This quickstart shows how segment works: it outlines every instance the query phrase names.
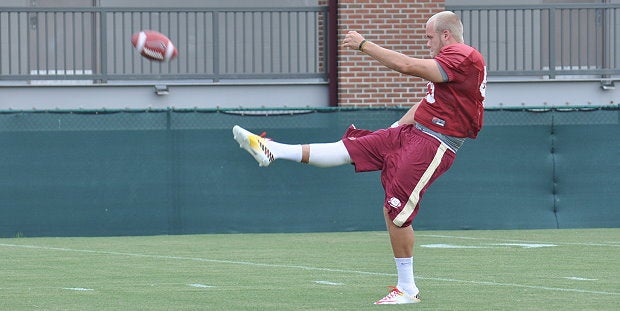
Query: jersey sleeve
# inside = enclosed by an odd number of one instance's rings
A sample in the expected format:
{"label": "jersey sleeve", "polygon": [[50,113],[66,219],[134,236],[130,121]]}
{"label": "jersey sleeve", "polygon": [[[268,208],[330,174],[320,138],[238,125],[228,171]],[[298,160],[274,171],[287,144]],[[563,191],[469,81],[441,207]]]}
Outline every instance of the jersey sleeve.
{"label": "jersey sleeve", "polygon": [[449,78],[446,72],[439,62],[435,60],[437,66],[441,74],[442,80],[442,82],[448,82],[449,80]]}
{"label": "jersey sleeve", "polygon": [[463,81],[467,79],[467,73],[462,70],[464,64],[467,60],[467,55],[464,50],[451,45],[444,48],[435,58],[435,59],[440,66],[445,72],[448,78],[448,81],[452,81],[456,82]]}

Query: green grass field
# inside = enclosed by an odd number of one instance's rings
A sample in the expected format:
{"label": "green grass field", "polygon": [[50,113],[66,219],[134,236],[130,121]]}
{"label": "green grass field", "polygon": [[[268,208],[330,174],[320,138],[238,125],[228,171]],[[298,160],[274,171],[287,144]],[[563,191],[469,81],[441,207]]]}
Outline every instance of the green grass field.
{"label": "green grass field", "polygon": [[24,238],[0,239],[1,262],[0,310],[384,310],[617,310],[620,305],[620,229],[576,230],[452,231],[417,231],[415,252],[416,282],[421,291],[423,302],[416,305],[376,306],[371,303],[384,296],[397,279],[386,232],[293,234],[248,234],[83,238]]}

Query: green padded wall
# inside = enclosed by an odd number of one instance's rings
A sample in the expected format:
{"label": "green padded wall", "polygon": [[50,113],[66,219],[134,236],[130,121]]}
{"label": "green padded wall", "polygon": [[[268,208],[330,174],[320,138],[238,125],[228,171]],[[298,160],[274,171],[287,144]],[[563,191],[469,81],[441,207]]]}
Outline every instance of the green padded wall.
{"label": "green padded wall", "polygon": [[569,113],[558,114],[555,118],[555,130],[553,136],[553,155],[555,166],[557,184],[556,188],[557,196],[555,209],[557,214],[559,227],[581,228],[592,227],[620,227],[620,140],[616,136],[620,133],[619,118],[618,112],[600,111],[591,111],[580,116]]}
{"label": "green padded wall", "polygon": [[[378,172],[355,174],[350,166],[325,169],[281,161],[262,169],[232,140],[231,127],[238,124],[286,143],[329,142],[338,140],[348,125],[353,123],[362,128],[375,129],[387,126],[400,117],[404,110],[332,110],[310,109],[273,111],[184,111],[8,112],[0,114],[0,139],[2,143],[0,169],[0,237],[25,236],[90,236],[253,232],[291,232],[384,230],[381,208],[383,197]],[[512,111],[487,111],[484,128],[477,140],[468,141],[460,151],[452,169],[437,181],[426,194],[414,225],[416,229],[488,229],[618,227],[620,223],[617,194],[620,187],[620,142],[614,137],[620,130],[619,109],[599,109],[594,111],[548,112]]]}

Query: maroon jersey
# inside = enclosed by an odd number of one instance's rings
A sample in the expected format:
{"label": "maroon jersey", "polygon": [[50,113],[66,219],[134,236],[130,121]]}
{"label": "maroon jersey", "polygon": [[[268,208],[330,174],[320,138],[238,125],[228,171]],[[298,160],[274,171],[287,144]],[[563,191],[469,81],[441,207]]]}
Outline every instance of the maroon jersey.
{"label": "maroon jersey", "polygon": [[458,43],[443,47],[435,59],[447,75],[449,81],[442,83],[429,82],[427,94],[420,104],[415,114],[415,121],[441,134],[463,138],[476,138],[483,122],[483,115],[484,111],[483,104],[486,88],[486,69],[483,57],[478,51],[467,45]]}

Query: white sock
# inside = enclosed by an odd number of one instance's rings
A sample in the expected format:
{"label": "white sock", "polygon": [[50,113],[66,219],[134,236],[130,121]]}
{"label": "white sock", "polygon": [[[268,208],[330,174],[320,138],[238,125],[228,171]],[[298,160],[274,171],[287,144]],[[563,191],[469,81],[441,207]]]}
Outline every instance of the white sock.
{"label": "white sock", "polygon": [[[332,167],[351,163],[351,160],[347,150],[342,141],[331,143],[319,143],[309,144],[310,150],[308,164],[319,167]],[[273,141],[267,141],[266,143],[269,149],[276,159],[283,159],[297,162],[301,162],[302,158],[302,145],[293,145],[280,143]]]}
{"label": "white sock", "polygon": [[294,145],[278,143],[278,142],[268,140],[266,143],[269,149],[272,153],[276,159],[283,159],[298,162],[300,162],[302,158],[302,148],[300,144]]}
{"label": "white sock", "polygon": [[351,163],[351,159],[349,155],[348,151],[342,141],[331,143],[324,143],[310,144],[310,149],[309,160],[308,164],[315,166],[324,168],[338,166]]}
{"label": "white sock", "polygon": [[403,292],[409,295],[414,296],[418,294],[419,290],[416,285],[414,280],[413,265],[413,257],[408,258],[395,258],[398,276],[398,281],[397,288]]}

